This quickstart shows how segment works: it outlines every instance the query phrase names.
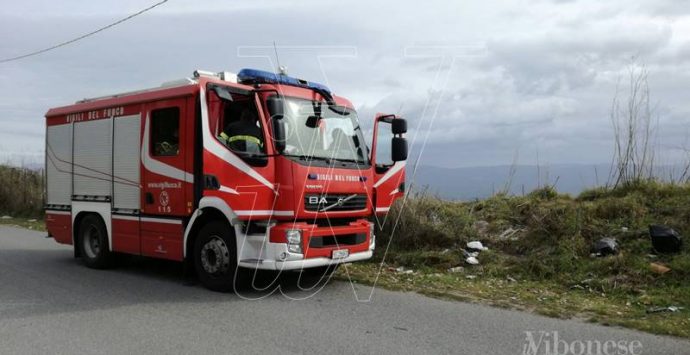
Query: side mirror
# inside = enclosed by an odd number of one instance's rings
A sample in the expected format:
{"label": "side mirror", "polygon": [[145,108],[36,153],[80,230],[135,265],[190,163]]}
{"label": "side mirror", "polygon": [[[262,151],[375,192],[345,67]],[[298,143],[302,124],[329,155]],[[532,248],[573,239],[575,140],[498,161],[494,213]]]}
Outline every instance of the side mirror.
{"label": "side mirror", "polygon": [[305,125],[310,128],[314,128],[318,127],[318,123],[320,119],[319,117],[314,115],[309,115],[306,120]]}
{"label": "side mirror", "polygon": [[273,133],[273,139],[275,148],[278,153],[282,153],[286,146],[286,140],[285,127],[282,121],[284,114],[284,103],[283,99],[276,95],[267,98],[267,108],[271,117],[271,121]]}
{"label": "side mirror", "polygon": [[392,133],[397,135],[399,134],[403,134],[407,132],[407,122],[406,120],[401,118],[396,118],[398,119],[394,119],[391,121],[392,129]]}
{"label": "side mirror", "polygon": [[314,115],[310,115],[307,119],[305,125],[310,128],[314,128],[318,127],[319,120],[321,119],[322,115],[321,107],[321,103],[313,100],[312,104]]}
{"label": "side mirror", "polygon": [[267,99],[267,107],[272,119],[279,120],[283,118],[284,114],[284,102],[280,97],[276,96],[272,96]]}
{"label": "side mirror", "polygon": [[285,150],[286,146],[286,135],[284,122],[280,119],[272,119],[273,136],[274,146],[276,150],[279,154]]}
{"label": "side mirror", "polygon": [[393,137],[392,140],[391,157],[392,161],[396,162],[401,161],[406,161],[408,154],[408,149],[407,140],[402,137]]}

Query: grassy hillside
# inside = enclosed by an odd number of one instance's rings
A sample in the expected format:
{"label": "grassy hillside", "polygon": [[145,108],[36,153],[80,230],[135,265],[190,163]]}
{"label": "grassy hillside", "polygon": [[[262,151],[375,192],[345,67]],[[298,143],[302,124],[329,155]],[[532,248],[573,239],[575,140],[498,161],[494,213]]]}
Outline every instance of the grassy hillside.
{"label": "grassy hillside", "polygon": [[[348,269],[349,277],[365,282],[446,297],[486,302],[507,307],[527,309],[558,317],[579,317],[603,323],[620,324],[654,332],[690,337],[690,255],[687,240],[680,254],[656,255],[652,249],[647,229],[649,224],[667,224],[683,234],[690,234],[690,185],[676,185],[647,182],[611,190],[601,189],[586,191],[576,197],[561,195],[550,189],[537,190],[526,196],[497,195],[488,199],[471,202],[450,202],[427,196],[417,196],[397,205],[385,221],[384,227],[378,234],[376,260],[369,264],[355,264]],[[618,255],[606,257],[591,257],[590,250],[592,243],[602,237],[613,237],[618,240],[621,251]],[[471,240],[481,240],[489,249],[478,256],[481,265],[466,265],[461,250]],[[680,305],[686,309],[673,313],[648,313],[652,308]],[[656,274],[649,264],[653,262],[665,265],[672,270],[664,274]],[[448,268],[462,266],[451,273]]]}
{"label": "grassy hillside", "polygon": [[34,170],[6,166],[0,165],[0,215],[9,215],[13,217],[26,217],[35,218],[43,215],[43,182],[42,173]]}

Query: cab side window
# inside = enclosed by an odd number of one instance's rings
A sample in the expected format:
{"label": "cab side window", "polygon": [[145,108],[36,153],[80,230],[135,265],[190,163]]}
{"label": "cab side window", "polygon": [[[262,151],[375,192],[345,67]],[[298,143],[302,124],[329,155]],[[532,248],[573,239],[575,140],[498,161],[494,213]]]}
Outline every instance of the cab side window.
{"label": "cab side window", "polygon": [[219,135],[219,139],[230,149],[239,153],[258,154],[265,153],[265,143],[264,138],[259,121],[259,116],[253,101],[246,97],[238,97],[238,99],[231,102],[225,102],[222,112],[222,129]]}
{"label": "cab side window", "polygon": [[176,156],[179,152],[179,125],[180,111],[178,107],[162,108],[151,111],[151,140],[153,156]]}
{"label": "cab side window", "polygon": [[249,165],[260,167],[267,166],[268,162],[266,143],[261,120],[258,112],[254,93],[247,94],[238,92],[242,90],[213,84],[209,86],[209,93],[207,101],[209,113],[209,128],[215,135],[218,141]]}
{"label": "cab side window", "polygon": [[395,163],[392,159],[391,152],[391,142],[394,136],[392,130],[391,124],[382,122],[378,126],[378,134],[376,144],[376,162],[377,168],[385,168],[391,166]]}

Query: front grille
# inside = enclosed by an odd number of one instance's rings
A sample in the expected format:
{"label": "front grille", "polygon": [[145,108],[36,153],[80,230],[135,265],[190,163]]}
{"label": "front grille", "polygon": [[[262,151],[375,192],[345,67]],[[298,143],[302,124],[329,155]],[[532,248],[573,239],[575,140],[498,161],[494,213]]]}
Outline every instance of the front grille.
{"label": "front grille", "polygon": [[325,218],[321,219],[316,219],[307,221],[307,223],[315,224],[319,227],[332,227],[349,226],[354,220],[351,218]]}
{"label": "front grille", "polygon": [[367,197],[365,194],[332,194],[322,195],[314,194],[305,196],[305,210],[310,211],[315,211],[319,212],[324,211],[352,211],[366,209]]}
{"label": "front grille", "polygon": [[362,233],[357,234],[350,234],[330,236],[316,237],[311,237],[309,243],[309,248],[319,248],[339,246],[350,246],[360,244],[366,242],[366,234]]}

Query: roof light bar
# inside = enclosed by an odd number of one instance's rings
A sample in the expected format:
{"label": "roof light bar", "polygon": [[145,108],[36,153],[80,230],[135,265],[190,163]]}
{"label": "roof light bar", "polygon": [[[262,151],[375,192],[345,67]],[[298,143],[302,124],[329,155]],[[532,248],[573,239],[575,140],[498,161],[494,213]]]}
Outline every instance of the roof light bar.
{"label": "roof light bar", "polygon": [[325,85],[296,78],[281,74],[277,74],[266,71],[254,69],[241,69],[237,75],[238,82],[244,84],[255,84],[259,83],[280,84],[288,85],[324,91],[331,95],[330,89]]}

